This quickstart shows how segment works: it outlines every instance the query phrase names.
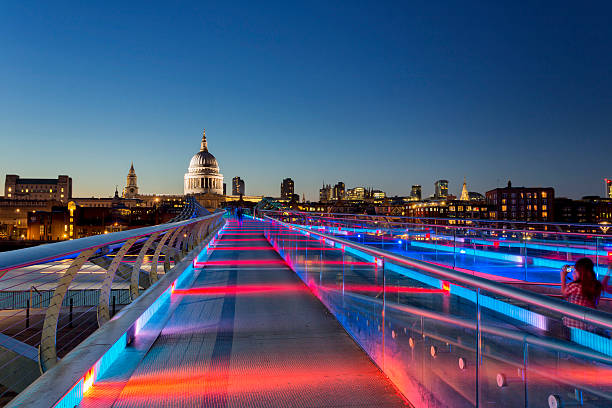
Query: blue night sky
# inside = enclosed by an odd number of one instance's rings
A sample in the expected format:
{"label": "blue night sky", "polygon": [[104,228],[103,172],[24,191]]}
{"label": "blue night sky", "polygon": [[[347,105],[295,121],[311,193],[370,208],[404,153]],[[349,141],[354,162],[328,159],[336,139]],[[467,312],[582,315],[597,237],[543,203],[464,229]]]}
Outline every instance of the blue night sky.
{"label": "blue night sky", "polygon": [[603,177],[612,177],[612,2],[469,2],[350,2],[308,1],[300,5],[293,2],[99,2],[0,2],[0,170],[3,182],[6,172],[28,177],[73,176],[74,196],[111,195],[116,184],[121,188],[133,160],[143,193],[180,193],[189,159],[199,148],[202,129],[206,127],[210,150],[218,159],[229,188],[232,176],[243,176],[248,194],[278,195],[282,177],[293,177],[297,192],[315,200],[322,181],[377,187],[392,195],[408,195],[411,184],[422,184],[424,196],[432,193],[435,179],[448,178],[451,193],[458,194],[465,175],[471,190],[482,192],[512,180],[514,185],[554,186],[558,196],[578,197],[589,194],[603,195]]}

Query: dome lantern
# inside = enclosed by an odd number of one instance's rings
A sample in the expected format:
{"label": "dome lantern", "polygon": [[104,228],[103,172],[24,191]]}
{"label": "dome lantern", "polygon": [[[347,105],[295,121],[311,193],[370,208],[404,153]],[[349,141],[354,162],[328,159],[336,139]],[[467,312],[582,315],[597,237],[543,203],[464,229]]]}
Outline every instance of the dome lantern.
{"label": "dome lantern", "polygon": [[208,151],[207,142],[205,133],[205,129],[204,129],[201,143],[201,147],[200,151]]}

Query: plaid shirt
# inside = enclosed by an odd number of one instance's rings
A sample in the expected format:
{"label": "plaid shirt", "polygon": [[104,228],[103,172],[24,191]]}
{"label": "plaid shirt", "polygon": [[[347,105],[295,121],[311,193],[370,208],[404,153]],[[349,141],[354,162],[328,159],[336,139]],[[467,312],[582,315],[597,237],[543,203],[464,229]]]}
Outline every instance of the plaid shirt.
{"label": "plaid shirt", "polygon": [[[586,297],[582,294],[582,288],[580,283],[574,282],[570,282],[567,286],[565,292],[566,300],[572,303],[591,308],[597,308],[597,299],[590,299]],[[583,322],[575,320],[570,318],[564,317],[563,320],[564,324],[569,327],[574,327],[582,329],[589,329],[589,326]]]}

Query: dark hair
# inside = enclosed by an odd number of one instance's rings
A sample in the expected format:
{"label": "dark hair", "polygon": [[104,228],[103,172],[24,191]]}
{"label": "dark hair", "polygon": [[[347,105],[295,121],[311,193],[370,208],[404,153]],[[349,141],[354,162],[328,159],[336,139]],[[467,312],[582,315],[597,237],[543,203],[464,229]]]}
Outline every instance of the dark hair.
{"label": "dark hair", "polygon": [[591,259],[584,257],[576,261],[575,266],[576,270],[579,271],[580,275],[579,279],[575,280],[576,283],[580,283],[582,295],[592,300],[596,300],[600,296],[602,289],[602,284],[597,279],[594,270],[594,264]]}

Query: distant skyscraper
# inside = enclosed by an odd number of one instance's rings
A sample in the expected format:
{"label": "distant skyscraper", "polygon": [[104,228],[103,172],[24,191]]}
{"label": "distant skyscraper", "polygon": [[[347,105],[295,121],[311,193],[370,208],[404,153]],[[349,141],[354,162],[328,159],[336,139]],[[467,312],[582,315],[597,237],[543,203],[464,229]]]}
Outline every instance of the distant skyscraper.
{"label": "distant skyscraper", "polygon": [[239,177],[237,176],[232,179],[232,195],[245,195],[245,182]]}
{"label": "distant skyscraper", "polygon": [[460,198],[461,201],[468,201],[470,200],[469,193],[467,189],[467,186],[465,177],[464,176],[464,181]]}
{"label": "distant skyscraper", "polygon": [[286,178],[282,181],[281,186],[281,198],[284,199],[290,200],[293,198],[294,190],[294,181],[290,178]]}
{"label": "distant skyscraper", "polygon": [[439,180],[435,182],[435,189],[434,198],[439,199],[446,199],[448,196],[448,181],[446,180]]}
{"label": "distant skyscraper", "polygon": [[332,198],[336,200],[340,200],[344,198],[345,194],[345,185],[344,183],[340,181],[335,186],[334,185]]}
{"label": "distant skyscraper", "polygon": [[138,194],[137,178],[134,167],[132,162],[126,181],[126,186],[123,191],[123,198],[135,198]]}
{"label": "distant skyscraper", "polygon": [[607,179],[606,177],[605,181],[606,185],[606,197],[612,199],[612,179]]}
{"label": "distant skyscraper", "polygon": [[410,196],[413,200],[421,200],[422,192],[421,194],[422,188],[421,190],[421,185],[412,185]]}

